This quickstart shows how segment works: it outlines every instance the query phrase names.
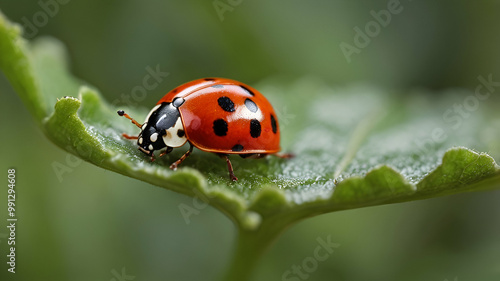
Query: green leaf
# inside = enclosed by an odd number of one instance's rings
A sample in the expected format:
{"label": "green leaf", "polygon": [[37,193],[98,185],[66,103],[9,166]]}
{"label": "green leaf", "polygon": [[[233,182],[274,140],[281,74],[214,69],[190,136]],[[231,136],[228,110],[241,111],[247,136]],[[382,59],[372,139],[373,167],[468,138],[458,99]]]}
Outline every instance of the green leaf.
{"label": "green leaf", "polygon": [[295,153],[296,157],[288,160],[271,157],[259,160],[232,158],[236,173],[240,180],[234,183],[229,180],[224,162],[215,155],[196,150],[176,172],[167,167],[188,149],[178,149],[153,163],[137,149],[135,143],[122,137],[121,133],[138,134],[138,129],[115,112],[122,108],[139,121],[147,115],[149,108],[111,107],[97,90],[72,76],[69,72],[65,49],[59,41],[49,38],[41,38],[29,44],[20,37],[21,28],[9,22],[0,13],[0,67],[48,138],[61,148],[97,166],[205,201],[221,211],[234,221],[241,231],[236,254],[227,277],[228,281],[248,277],[258,258],[272,241],[288,226],[305,218],[324,213],[362,207],[415,200],[465,192],[498,188],[500,184],[500,169],[491,156],[477,151],[487,151],[492,155],[500,156],[498,116],[494,109],[498,107],[498,96],[490,95],[489,100],[477,100],[482,110],[470,110],[466,115],[453,112],[454,106],[474,97],[474,93],[461,90],[451,90],[439,96],[419,91],[403,99],[398,95],[385,92],[372,86],[358,85],[342,88],[332,88],[312,78],[305,78],[290,84],[284,84],[271,79],[255,86],[270,99],[278,113],[284,150]]}

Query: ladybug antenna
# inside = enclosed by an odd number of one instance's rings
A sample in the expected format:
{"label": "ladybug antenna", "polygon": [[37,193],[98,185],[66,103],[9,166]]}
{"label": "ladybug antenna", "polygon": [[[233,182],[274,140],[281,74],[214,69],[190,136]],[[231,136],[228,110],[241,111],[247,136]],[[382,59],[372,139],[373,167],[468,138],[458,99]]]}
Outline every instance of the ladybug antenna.
{"label": "ladybug antenna", "polygon": [[130,120],[132,120],[130,121],[138,127],[141,128],[142,126],[142,125],[132,118],[126,113],[122,110],[118,110],[117,112],[119,116],[123,116]]}

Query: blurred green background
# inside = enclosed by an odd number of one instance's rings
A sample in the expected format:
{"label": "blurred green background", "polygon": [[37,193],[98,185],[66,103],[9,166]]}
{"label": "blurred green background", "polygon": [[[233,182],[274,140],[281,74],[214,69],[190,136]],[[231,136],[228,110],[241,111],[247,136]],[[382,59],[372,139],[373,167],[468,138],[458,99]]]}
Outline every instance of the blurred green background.
{"label": "blurred green background", "polygon": [[[218,1],[232,8],[219,15],[213,1],[133,1],[59,0],[61,4],[45,24],[27,28],[28,37],[49,35],[61,39],[68,46],[73,74],[98,88],[110,102],[149,107],[167,91],[189,80],[209,76],[229,77],[251,84],[273,76],[284,82],[307,76],[319,77],[332,85],[347,85],[361,81],[404,94],[415,88],[438,90],[452,87],[475,88],[478,75],[493,74],[495,82],[500,80],[500,1],[401,1],[402,12],[392,15],[390,23],[371,39],[370,43],[347,61],[339,46],[343,42],[354,45],[355,27],[363,29],[373,18],[369,11],[385,9],[390,1]],[[40,132],[4,77],[0,75],[2,129],[1,162],[6,178],[8,167],[17,169],[17,213],[19,218],[17,232],[17,280],[118,280],[123,270],[137,280],[215,280],[226,267],[234,237],[234,227],[226,217],[210,207],[204,209],[187,224],[179,211],[179,204],[192,205],[192,199],[84,163],[51,144]],[[270,249],[255,273],[255,280],[281,280],[282,273],[314,253],[317,237],[328,237],[342,245],[309,276],[308,280],[455,280],[500,280],[500,191],[460,195],[423,201],[328,214],[296,224]],[[21,24],[43,22],[43,3],[58,3],[54,1],[0,0],[0,9],[12,20]],[[127,100],[135,86],[142,85],[149,66],[170,74],[143,98]],[[13,275],[6,273],[6,228],[0,229],[1,265],[0,280],[9,280]],[[58,179],[52,167],[61,163],[70,169]],[[3,202],[0,219],[5,224],[6,214]],[[6,201],[6,186],[2,186],[2,202]]]}

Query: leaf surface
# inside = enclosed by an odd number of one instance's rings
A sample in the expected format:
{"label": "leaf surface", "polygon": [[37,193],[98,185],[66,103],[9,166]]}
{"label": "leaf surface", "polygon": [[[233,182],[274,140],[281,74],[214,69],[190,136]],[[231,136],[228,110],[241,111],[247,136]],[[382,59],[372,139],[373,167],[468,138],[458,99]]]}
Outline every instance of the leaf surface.
{"label": "leaf surface", "polygon": [[153,162],[138,150],[134,142],[120,137],[123,132],[136,136],[139,130],[115,112],[121,108],[140,121],[147,115],[149,108],[111,107],[98,91],[70,74],[64,45],[54,39],[44,37],[29,44],[20,37],[20,28],[0,16],[0,67],[47,136],[58,146],[100,167],[174,191],[206,201],[229,216],[241,229],[256,230],[260,228],[281,229],[301,219],[323,213],[354,208],[422,199],[463,192],[498,188],[500,183],[499,167],[490,155],[475,151],[488,151],[493,155],[500,155],[497,141],[500,137],[496,112],[497,97],[492,95],[489,101],[479,101],[481,110],[476,110],[459,120],[444,117],[444,113],[474,94],[463,90],[451,90],[441,96],[422,91],[402,97],[367,85],[354,85],[342,88],[333,88],[313,78],[305,78],[288,85],[271,79],[254,86],[270,99],[278,113],[283,147],[286,152],[293,152],[297,157],[288,160],[271,157],[256,160],[232,157],[236,175],[241,179],[234,184],[228,177],[225,162],[215,155],[196,150],[176,172],[167,167],[188,149],[183,147]]}

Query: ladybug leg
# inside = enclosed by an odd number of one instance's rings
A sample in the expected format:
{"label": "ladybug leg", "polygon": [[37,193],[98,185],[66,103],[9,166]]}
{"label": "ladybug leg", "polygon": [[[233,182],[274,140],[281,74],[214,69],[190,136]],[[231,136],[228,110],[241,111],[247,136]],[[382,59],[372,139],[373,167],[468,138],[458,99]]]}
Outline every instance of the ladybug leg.
{"label": "ladybug leg", "polygon": [[142,126],[142,125],[132,118],[126,113],[122,110],[118,110],[117,112],[119,116],[123,116],[130,120],[132,120],[130,121],[138,127],[141,128]]}
{"label": "ladybug leg", "polygon": [[295,157],[295,155],[291,153],[274,153],[273,155],[279,158],[284,159],[289,159]]}
{"label": "ladybug leg", "polygon": [[160,153],[159,157],[161,157],[169,153],[173,150],[173,147],[166,147],[168,148],[164,151]]}
{"label": "ladybug leg", "polygon": [[227,165],[229,173],[229,176],[232,181],[236,181],[238,180],[236,176],[234,174],[233,168],[231,163],[227,154],[225,155],[221,155],[221,157],[225,158]]}
{"label": "ladybug leg", "polygon": [[177,169],[178,165],[179,165],[192,153],[193,149],[193,146],[190,142],[190,147],[188,151],[179,159],[172,164],[170,165],[170,169],[175,170]]}
{"label": "ladybug leg", "polygon": [[138,136],[131,136],[125,133],[123,133],[122,136],[127,139],[138,139]]}

